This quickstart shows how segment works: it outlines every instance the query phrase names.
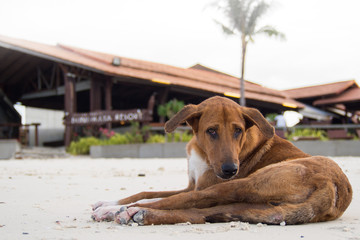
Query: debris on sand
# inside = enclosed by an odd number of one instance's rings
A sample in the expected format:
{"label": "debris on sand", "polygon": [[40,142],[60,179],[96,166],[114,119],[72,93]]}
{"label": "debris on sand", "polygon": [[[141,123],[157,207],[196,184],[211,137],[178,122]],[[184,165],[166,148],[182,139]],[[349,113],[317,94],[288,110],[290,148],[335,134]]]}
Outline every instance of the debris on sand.
{"label": "debris on sand", "polygon": [[250,224],[246,222],[230,222],[230,228],[235,228],[246,231],[250,230]]}

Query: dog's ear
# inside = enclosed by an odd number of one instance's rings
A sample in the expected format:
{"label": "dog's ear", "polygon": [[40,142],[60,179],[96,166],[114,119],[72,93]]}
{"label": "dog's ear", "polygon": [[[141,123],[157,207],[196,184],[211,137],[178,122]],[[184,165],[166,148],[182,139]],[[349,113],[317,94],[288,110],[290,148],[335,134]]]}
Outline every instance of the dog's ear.
{"label": "dog's ear", "polygon": [[185,122],[185,121],[192,127],[195,132],[197,132],[198,126],[198,121],[201,114],[200,110],[199,112],[198,110],[198,106],[196,105],[190,104],[188,105],[187,105],[182,109],[174,116],[169,120],[165,123],[165,131],[168,133],[173,132],[180,124]]}
{"label": "dog's ear", "polygon": [[274,128],[263,116],[258,110],[253,108],[241,107],[241,110],[247,123],[249,126],[256,125],[265,137],[269,139],[273,137],[274,135]]}

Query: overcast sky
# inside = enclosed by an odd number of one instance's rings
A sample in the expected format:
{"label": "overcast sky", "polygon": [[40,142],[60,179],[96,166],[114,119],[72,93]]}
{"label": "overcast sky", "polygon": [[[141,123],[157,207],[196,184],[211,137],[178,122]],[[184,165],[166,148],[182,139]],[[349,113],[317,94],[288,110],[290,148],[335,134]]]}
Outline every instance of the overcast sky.
{"label": "overcast sky", "polygon": [[[0,0],[0,34],[50,44],[62,43],[82,48],[115,54],[121,56],[167,64],[186,68],[197,63],[237,76],[240,72],[240,42],[238,38],[225,36],[219,26],[212,19],[221,17],[211,7],[205,7],[215,0],[104,0],[100,1],[86,0]],[[355,79],[360,84],[360,0],[273,0],[273,7],[259,25],[272,25],[286,34],[286,42],[273,38],[258,37],[248,46],[245,79],[274,89],[285,89],[345,80]]]}

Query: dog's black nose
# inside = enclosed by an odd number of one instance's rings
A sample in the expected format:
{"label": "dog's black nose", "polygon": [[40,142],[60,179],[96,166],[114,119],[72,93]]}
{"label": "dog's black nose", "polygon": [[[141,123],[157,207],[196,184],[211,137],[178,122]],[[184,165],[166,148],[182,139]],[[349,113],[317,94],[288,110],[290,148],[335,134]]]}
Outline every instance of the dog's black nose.
{"label": "dog's black nose", "polygon": [[237,173],[238,167],[236,164],[232,163],[224,163],[222,166],[223,178],[227,179],[232,177],[233,176]]}

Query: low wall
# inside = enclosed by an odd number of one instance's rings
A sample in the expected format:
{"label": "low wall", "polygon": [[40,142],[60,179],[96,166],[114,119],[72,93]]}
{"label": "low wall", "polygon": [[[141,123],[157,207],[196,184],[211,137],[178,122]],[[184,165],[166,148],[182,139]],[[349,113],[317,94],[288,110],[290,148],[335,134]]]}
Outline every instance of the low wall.
{"label": "low wall", "polygon": [[[92,146],[90,149],[90,154],[92,158],[186,158],[186,150],[185,152],[186,143],[162,143],[160,144],[138,144],[118,145],[96,146]],[[311,155],[336,156],[360,156],[360,141],[354,140],[355,141],[345,140],[335,140],[331,141],[301,141],[293,142],[293,144],[305,152]]]}
{"label": "low wall", "polygon": [[93,158],[186,158],[186,143],[159,143],[157,144],[133,144],[117,145],[95,146],[91,146],[90,151],[90,156]]}
{"label": "low wall", "polygon": [[0,159],[10,159],[15,157],[15,153],[20,151],[21,147],[19,143],[16,139],[0,139]]}
{"label": "low wall", "polygon": [[294,145],[299,148],[303,151],[311,155],[335,156],[360,156],[360,141],[356,140],[332,140],[330,141],[301,141],[293,142]]}

